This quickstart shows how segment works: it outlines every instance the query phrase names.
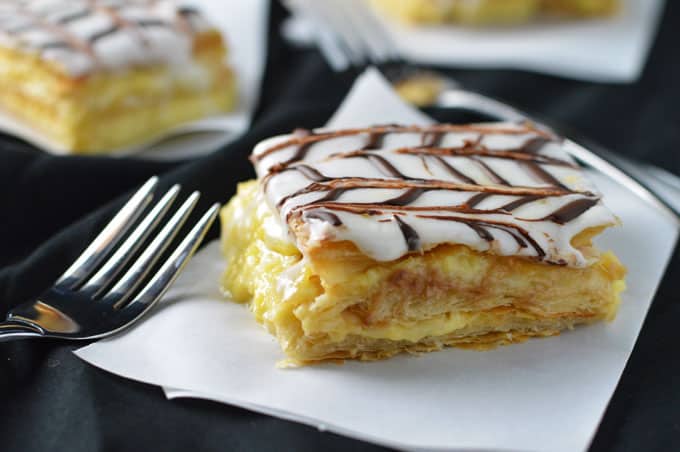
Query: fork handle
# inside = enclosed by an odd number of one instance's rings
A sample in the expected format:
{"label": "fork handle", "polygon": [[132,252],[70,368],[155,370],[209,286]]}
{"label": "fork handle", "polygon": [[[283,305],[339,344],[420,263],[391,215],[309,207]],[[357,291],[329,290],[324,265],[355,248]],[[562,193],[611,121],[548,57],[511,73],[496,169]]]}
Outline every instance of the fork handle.
{"label": "fork handle", "polygon": [[0,342],[6,342],[21,339],[33,337],[39,337],[42,335],[37,331],[27,326],[15,323],[5,322],[0,324]]}

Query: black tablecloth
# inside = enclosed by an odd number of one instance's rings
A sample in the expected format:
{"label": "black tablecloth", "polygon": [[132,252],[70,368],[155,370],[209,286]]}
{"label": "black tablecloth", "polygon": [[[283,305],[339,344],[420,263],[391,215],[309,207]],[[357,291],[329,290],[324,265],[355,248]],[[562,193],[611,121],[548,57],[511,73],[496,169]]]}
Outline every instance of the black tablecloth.
{"label": "black tablecloth", "polygon": [[[245,157],[260,139],[298,127],[322,126],[342,99],[356,74],[333,74],[316,51],[291,48],[278,34],[285,11],[276,3],[272,8],[269,30],[269,51],[260,104],[251,130],[236,142],[200,160],[167,163],[125,158],[49,156],[12,137],[0,135],[0,314],[48,286],[106,222],[131,191],[153,174],[160,174],[163,189],[176,182],[203,191],[202,208],[215,201],[226,201],[233,193],[236,181],[252,177],[252,170]],[[67,451],[122,450],[318,450],[375,450],[379,447],[228,406],[194,400],[165,401],[161,389],[123,379],[86,365],[71,353],[75,345],[52,342],[26,342],[0,343],[0,451],[62,450]],[[448,72],[465,86],[508,101],[541,117],[568,125],[619,153],[645,160],[680,175],[680,61],[677,56],[680,7],[679,3],[670,1],[643,77],[635,84],[623,85],[586,83],[510,70],[452,70]],[[640,337],[592,445],[592,450],[680,450],[680,360],[677,349],[680,339],[680,256],[676,252],[647,318]],[[449,112],[430,112],[445,121]],[[554,412],[559,423],[559,405]]]}

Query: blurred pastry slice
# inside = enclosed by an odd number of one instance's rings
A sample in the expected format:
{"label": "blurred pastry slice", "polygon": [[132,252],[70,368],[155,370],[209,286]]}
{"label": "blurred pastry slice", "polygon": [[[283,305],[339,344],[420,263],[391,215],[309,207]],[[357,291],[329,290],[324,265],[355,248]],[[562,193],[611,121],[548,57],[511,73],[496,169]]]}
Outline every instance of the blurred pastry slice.
{"label": "blurred pastry slice", "polygon": [[371,0],[376,9],[386,14],[408,23],[421,24],[429,24],[453,22],[473,25],[506,23],[520,23],[531,19],[539,10],[541,0]]}
{"label": "blurred pastry slice", "polygon": [[451,20],[453,11],[453,2],[444,0],[370,0],[374,8],[381,13],[407,23],[420,24],[432,24],[448,22]]}
{"label": "blurred pastry slice", "polygon": [[376,10],[405,22],[416,24],[458,23],[468,25],[503,25],[525,23],[540,17],[544,14],[577,17],[588,17],[608,15],[615,13],[619,5],[619,0],[371,0]]}
{"label": "blurred pastry slice", "polygon": [[540,9],[540,0],[475,0],[471,1],[452,1],[452,16],[453,21],[464,24],[473,25],[496,24],[514,24],[527,22],[536,16]]}
{"label": "blurred pastry slice", "polygon": [[543,7],[544,11],[549,13],[563,15],[586,17],[608,16],[616,13],[620,6],[618,0],[543,0]]}
{"label": "blurred pastry slice", "polygon": [[21,120],[57,147],[72,153],[95,153],[138,145],[155,138],[177,125],[206,116],[229,111],[235,104],[236,93],[233,71],[225,64],[226,48],[223,38],[199,10],[167,0],[110,0],[84,1],[29,0],[22,2],[0,2],[0,108]]}

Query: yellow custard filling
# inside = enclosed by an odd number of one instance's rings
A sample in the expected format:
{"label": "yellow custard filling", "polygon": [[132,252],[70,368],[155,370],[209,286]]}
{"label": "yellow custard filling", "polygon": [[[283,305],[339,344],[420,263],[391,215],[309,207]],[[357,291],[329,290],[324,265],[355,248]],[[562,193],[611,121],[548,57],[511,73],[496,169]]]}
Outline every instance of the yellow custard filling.
{"label": "yellow custard filling", "polygon": [[[305,258],[283,234],[271,210],[261,198],[256,180],[239,185],[238,193],[221,212],[223,249],[228,266],[222,280],[223,290],[238,302],[248,302],[257,319],[278,339],[286,355],[295,363],[305,363],[328,359],[357,358],[367,360],[388,357],[400,352],[418,352],[436,350],[448,345],[481,348],[522,341],[529,337],[553,335],[579,324],[612,319],[616,313],[624,283],[625,269],[611,252],[601,254],[595,264],[582,268],[551,265],[517,257],[503,257],[474,251],[462,245],[442,245],[421,254],[412,254],[391,262],[377,262],[366,257],[345,259],[347,243],[327,243],[321,251]],[[574,239],[574,244],[585,250],[596,231],[585,231]]]}

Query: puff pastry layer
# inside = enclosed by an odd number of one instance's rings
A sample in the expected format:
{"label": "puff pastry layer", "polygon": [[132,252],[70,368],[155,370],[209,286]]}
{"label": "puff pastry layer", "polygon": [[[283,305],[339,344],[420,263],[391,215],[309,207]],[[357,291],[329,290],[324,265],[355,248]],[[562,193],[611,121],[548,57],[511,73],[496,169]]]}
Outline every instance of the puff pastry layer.
{"label": "puff pastry layer", "polygon": [[424,352],[454,345],[481,348],[522,341],[529,337],[554,335],[577,325],[614,319],[624,285],[625,269],[612,252],[599,253],[591,238],[619,221],[602,203],[597,192],[562,148],[568,145],[549,133],[527,125],[507,124],[478,125],[390,126],[334,131],[297,131],[290,135],[272,138],[255,147],[252,158],[260,180],[241,183],[237,194],[222,211],[222,238],[227,267],[222,283],[226,293],[236,300],[249,303],[257,318],[276,336],[290,361],[299,364],[331,359],[380,359],[402,352]]}

